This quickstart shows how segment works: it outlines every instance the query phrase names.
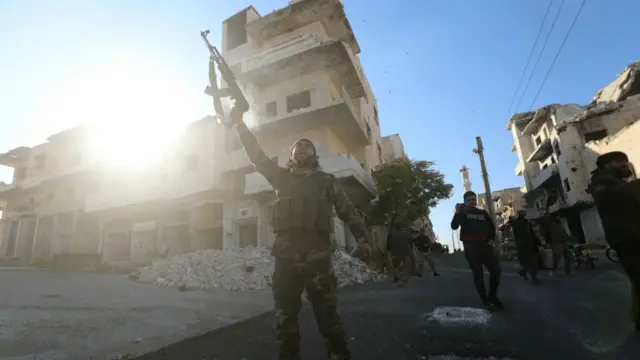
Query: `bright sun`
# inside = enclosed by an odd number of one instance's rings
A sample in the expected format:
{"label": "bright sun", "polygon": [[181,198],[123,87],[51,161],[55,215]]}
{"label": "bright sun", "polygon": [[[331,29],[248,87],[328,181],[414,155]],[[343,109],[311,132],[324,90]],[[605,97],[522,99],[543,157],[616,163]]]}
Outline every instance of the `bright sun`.
{"label": "bright sun", "polygon": [[195,110],[194,102],[185,94],[194,93],[185,90],[181,83],[170,78],[170,69],[155,69],[143,62],[120,58],[105,61],[103,65],[76,72],[76,77],[59,90],[50,101],[49,111],[66,118],[60,123],[90,123],[94,124],[90,140],[91,158],[113,166],[121,166],[137,169],[144,169],[160,160],[171,139],[181,132],[187,122],[194,120]]}

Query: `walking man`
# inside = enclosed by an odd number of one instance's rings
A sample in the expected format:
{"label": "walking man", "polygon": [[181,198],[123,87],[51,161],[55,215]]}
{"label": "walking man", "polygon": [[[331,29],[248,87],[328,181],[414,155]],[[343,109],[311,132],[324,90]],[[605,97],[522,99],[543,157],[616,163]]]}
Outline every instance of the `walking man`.
{"label": "walking man", "polygon": [[561,222],[559,216],[546,214],[543,218],[543,228],[551,245],[552,252],[553,266],[551,273],[555,275],[561,259],[563,261],[565,274],[571,274],[572,268],[572,254],[569,245],[570,239]]}
{"label": "walking man", "polygon": [[[489,215],[485,210],[477,208],[477,195],[471,190],[463,194],[464,204],[456,204],[455,214],[451,222],[451,228],[455,230],[460,228],[460,239],[464,246],[464,252],[472,273],[475,287],[485,306],[498,309],[505,308],[497,296],[497,291],[500,283],[501,275],[500,262],[493,245],[496,234],[495,226]],[[487,268],[490,274],[489,285],[489,292],[487,293],[484,280],[483,267]]]}
{"label": "walking man", "polygon": [[411,235],[398,224],[394,224],[392,232],[389,235],[387,239],[387,249],[391,258],[391,263],[394,276],[393,275],[394,281],[400,287],[405,287],[408,283],[408,281],[414,266],[412,259],[411,253],[413,250]]}
{"label": "walking man", "polygon": [[[640,299],[640,220],[640,180],[627,181],[633,174],[626,153],[616,151],[603,154],[598,157],[596,162],[597,168],[593,173],[589,190],[592,195],[601,218],[607,241],[611,247],[615,249],[618,255],[620,262],[631,281],[636,300]],[[636,331],[640,331],[640,314],[632,310]]]}
{"label": "walking man", "polygon": [[429,236],[425,234],[424,228],[422,228],[417,236],[414,240],[415,247],[417,248],[420,253],[421,257],[426,261],[430,268],[434,276],[441,276],[436,270],[435,262],[433,258],[430,254],[431,249],[430,248],[433,243],[433,241]]}
{"label": "walking man", "polygon": [[515,218],[510,219],[509,224],[511,226],[515,239],[516,252],[521,266],[520,275],[527,280],[529,274],[531,277],[532,283],[537,284],[539,283],[538,274],[538,261],[539,257],[538,250],[540,245],[537,237],[528,219],[526,219],[526,210],[520,210]]}
{"label": "walking man", "polygon": [[328,357],[333,360],[349,360],[350,356],[344,327],[337,310],[337,282],[332,263],[332,247],[330,235],[333,230],[332,221],[334,208],[339,218],[346,223],[357,240],[358,252],[367,257],[371,250],[367,240],[364,222],[333,176],[321,171],[316,150],[312,142],[306,139],[299,139],[292,147],[289,160],[285,167],[281,167],[274,161],[268,158],[253,135],[242,120],[243,114],[234,108],[230,115],[240,141],[256,170],[263,175],[276,191],[276,200],[273,205],[272,225],[276,236],[272,251],[275,261],[272,287],[276,311],[280,360],[300,360],[300,339],[298,317],[302,304],[301,297],[303,290],[307,293],[321,334],[327,347]]}

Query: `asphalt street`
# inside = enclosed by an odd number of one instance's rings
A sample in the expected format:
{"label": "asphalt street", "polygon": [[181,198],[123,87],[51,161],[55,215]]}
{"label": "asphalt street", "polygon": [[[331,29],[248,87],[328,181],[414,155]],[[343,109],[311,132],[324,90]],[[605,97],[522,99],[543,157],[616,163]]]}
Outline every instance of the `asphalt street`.
{"label": "asphalt street", "polygon": [[[500,312],[488,313],[481,309],[478,298],[473,289],[470,275],[459,258],[440,259],[442,277],[413,278],[408,288],[400,289],[387,282],[349,287],[340,292],[340,310],[347,329],[353,359],[481,359],[485,358],[504,359],[560,360],[565,359],[635,359],[630,355],[640,353],[640,336],[635,334],[628,320],[630,297],[628,282],[615,266],[600,258],[597,270],[581,270],[571,276],[542,274],[542,285],[534,286],[517,276],[515,267],[510,263],[503,264],[504,274],[500,293],[507,310]],[[265,360],[278,358],[273,313],[268,313],[237,324],[182,341],[155,352],[141,356],[137,360],[196,360]],[[307,305],[301,315],[302,346],[303,360],[328,359],[310,310]]]}

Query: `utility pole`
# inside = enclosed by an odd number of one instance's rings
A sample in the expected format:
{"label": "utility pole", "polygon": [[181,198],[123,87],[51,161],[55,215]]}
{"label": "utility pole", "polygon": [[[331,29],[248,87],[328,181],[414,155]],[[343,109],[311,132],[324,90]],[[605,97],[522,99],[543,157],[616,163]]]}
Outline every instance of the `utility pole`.
{"label": "utility pole", "polygon": [[483,151],[483,146],[482,142],[481,137],[477,136],[476,138],[477,146],[473,151],[479,156],[481,168],[485,189],[485,201],[487,205],[487,210],[493,223],[495,225],[495,211],[490,184]]}

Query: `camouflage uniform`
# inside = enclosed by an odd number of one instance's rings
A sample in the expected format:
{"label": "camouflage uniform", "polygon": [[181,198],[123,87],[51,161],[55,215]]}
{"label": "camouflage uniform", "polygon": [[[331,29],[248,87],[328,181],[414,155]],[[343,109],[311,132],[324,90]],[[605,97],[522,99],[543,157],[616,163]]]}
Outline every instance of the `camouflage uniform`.
{"label": "camouflage uniform", "polygon": [[569,246],[569,236],[562,225],[556,218],[549,215],[543,216],[543,226],[547,234],[552,247],[553,265],[553,270],[556,271],[559,265],[561,259],[564,261],[564,269],[566,274],[570,274],[572,270],[572,255]]}
{"label": "camouflage uniform", "polygon": [[301,299],[302,291],[306,290],[321,334],[327,348],[329,358],[333,360],[346,360],[350,358],[344,327],[337,311],[337,280],[333,270],[332,259],[333,246],[330,235],[333,230],[333,212],[334,206],[338,217],[348,225],[356,239],[363,240],[366,233],[364,222],[342,189],[336,182],[334,176],[316,169],[282,168],[268,158],[260,147],[254,135],[249,131],[244,123],[237,123],[236,128],[240,140],[257,171],[263,175],[276,190],[277,199],[273,204],[272,221],[276,238],[272,252],[276,260],[272,286],[277,318],[277,337],[280,344],[279,360],[300,359],[299,347],[300,341],[298,315],[302,305]]}

